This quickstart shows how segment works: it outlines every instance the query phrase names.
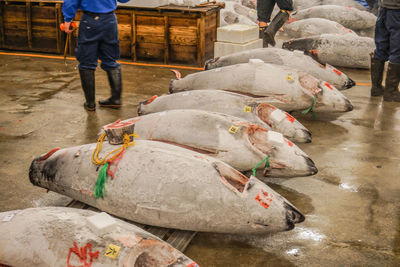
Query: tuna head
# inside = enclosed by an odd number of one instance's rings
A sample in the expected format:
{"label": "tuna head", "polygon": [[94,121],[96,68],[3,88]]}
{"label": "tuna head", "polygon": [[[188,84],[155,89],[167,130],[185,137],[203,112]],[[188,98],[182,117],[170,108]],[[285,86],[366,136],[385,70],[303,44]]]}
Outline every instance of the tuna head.
{"label": "tuna head", "polygon": [[314,111],[323,112],[347,112],[353,110],[353,106],[349,99],[345,96],[338,90],[327,82],[320,82],[319,86],[320,92],[316,94],[316,102],[313,108]]}
{"label": "tuna head", "polygon": [[280,177],[291,177],[308,176],[316,174],[318,171],[313,161],[303,151],[290,141],[285,138],[279,133],[267,130],[257,125],[251,125],[246,132],[248,140],[255,152],[265,159],[268,155],[269,164],[263,164],[259,167],[264,169],[264,176],[273,177],[279,176]]}
{"label": "tuna head", "polygon": [[302,143],[310,143],[312,139],[310,131],[304,127],[301,123],[288,113],[279,109],[272,105],[265,103],[261,103],[256,105],[255,103],[256,107],[254,112],[260,120],[268,125],[273,129],[281,133],[292,141]]}
{"label": "tuna head", "polygon": [[312,101],[312,106],[314,111],[325,112],[343,112],[352,111],[353,107],[350,101],[339,91],[333,86],[326,82],[319,80],[312,76],[306,73],[299,73],[299,81],[302,86],[304,94],[305,101]]}
{"label": "tuna head", "polygon": [[245,221],[237,223],[245,223],[254,230],[249,229],[249,232],[287,231],[294,228],[296,223],[302,223],[305,219],[304,215],[288,201],[265,184],[253,176],[249,178],[225,164],[219,162],[214,164],[221,177],[221,180],[224,184],[241,197],[246,204],[250,215]]}
{"label": "tuna head", "polygon": [[344,78],[340,79],[344,82],[343,83],[337,86],[341,86],[339,88],[343,89],[347,89],[351,88],[356,85],[355,81],[353,80],[342,72],[334,67],[328,64],[325,64],[325,68],[334,72],[337,76],[342,77]]}

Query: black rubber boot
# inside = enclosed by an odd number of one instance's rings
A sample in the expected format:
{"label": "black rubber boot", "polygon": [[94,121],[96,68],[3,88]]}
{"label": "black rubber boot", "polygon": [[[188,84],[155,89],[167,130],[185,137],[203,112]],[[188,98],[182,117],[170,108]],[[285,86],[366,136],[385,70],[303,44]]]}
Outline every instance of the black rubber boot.
{"label": "black rubber boot", "polygon": [[259,25],[259,38],[262,39],[263,39],[264,33],[264,32],[268,26],[266,26],[260,27]]}
{"label": "black rubber boot", "polygon": [[371,76],[371,81],[372,85],[371,90],[371,96],[382,96],[384,93],[384,89],[382,85],[383,75],[385,62],[379,60],[374,58],[373,54],[371,54],[371,66],[370,70]]}
{"label": "black rubber boot", "polygon": [[120,66],[112,70],[107,71],[107,74],[111,90],[111,96],[108,100],[99,101],[100,106],[110,108],[118,109],[122,106],[121,105],[122,81],[121,68]]}
{"label": "black rubber boot", "polygon": [[400,102],[399,81],[400,83],[400,64],[394,64],[389,62],[387,74],[385,84],[384,95],[383,100],[389,102]]}
{"label": "black rubber boot", "polygon": [[281,27],[288,21],[290,15],[289,15],[288,11],[284,10],[281,10],[274,18],[272,21],[264,31],[263,38],[263,47],[268,47],[269,43],[273,46],[277,45],[276,44],[275,39],[274,40],[276,34]]}
{"label": "black rubber boot", "polygon": [[85,109],[89,111],[94,111],[96,110],[95,97],[95,70],[85,69],[79,69],[80,76],[82,88],[83,89],[86,101],[84,104]]}

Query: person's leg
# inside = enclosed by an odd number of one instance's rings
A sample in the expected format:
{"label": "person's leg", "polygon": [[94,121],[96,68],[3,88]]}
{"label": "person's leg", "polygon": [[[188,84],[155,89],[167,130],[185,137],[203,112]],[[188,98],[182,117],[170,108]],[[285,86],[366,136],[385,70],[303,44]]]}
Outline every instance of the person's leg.
{"label": "person's leg", "polygon": [[390,33],[390,47],[389,64],[386,78],[385,85],[384,101],[400,102],[399,81],[400,83],[400,19],[400,10],[387,10],[386,28]]}
{"label": "person's leg", "polygon": [[79,63],[78,67],[79,69],[80,76],[82,88],[84,92],[86,102],[84,104],[85,109],[89,111],[94,111],[96,107],[95,100],[95,70],[97,66],[97,62],[98,40],[100,36],[98,34],[93,26],[94,23],[92,18],[83,14],[81,19],[78,36],[77,42],[76,53],[76,57]]}
{"label": "person's leg", "polygon": [[270,22],[271,15],[276,2],[275,0],[257,0],[257,15],[259,23],[263,22],[264,23],[263,26],[268,26],[266,25],[269,21]]}
{"label": "person's leg", "polygon": [[105,17],[103,22],[104,26],[104,32],[103,39],[99,46],[99,57],[101,61],[101,68],[107,72],[107,74],[111,90],[111,97],[105,100],[99,101],[99,104],[104,107],[115,108],[120,108],[121,104],[122,82],[121,68],[119,63],[115,62],[120,56],[120,50],[119,43],[117,22],[115,14],[110,14]]}
{"label": "person's leg", "polygon": [[276,43],[274,38],[278,30],[283,26],[285,22],[289,19],[290,13],[293,9],[293,4],[292,0],[277,0],[276,2],[281,10],[280,11],[274,18],[267,28],[265,29],[263,39],[263,47],[267,47],[270,43],[274,47]]}
{"label": "person's leg", "polygon": [[385,8],[381,8],[376,22],[375,31],[375,39],[376,48],[374,52],[371,56],[370,64],[370,71],[372,87],[370,92],[371,96],[382,96],[384,92],[384,89],[382,85],[383,75],[385,62],[388,60],[389,54],[389,39],[390,35],[385,26],[386,22],[386,14],[387,10]]}

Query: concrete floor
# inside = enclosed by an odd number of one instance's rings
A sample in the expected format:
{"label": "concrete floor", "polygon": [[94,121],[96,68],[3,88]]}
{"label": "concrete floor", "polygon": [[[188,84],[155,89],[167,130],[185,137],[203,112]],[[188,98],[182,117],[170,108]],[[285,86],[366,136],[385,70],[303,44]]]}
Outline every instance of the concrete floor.
{"label": "concrete floor", "polygon": [[[380,98],[370,98],[368,86],[357,86],[344,92],[356,106],[352,112],[340,115],[317,115],[316,119],[300,114],[294,114],[313,134],[313,143],[299,145],[316,163],[320,173],[312,177],[288,179],[271,179],[269,185],[287,198],[306,215],[306,221],[291,231],[263,236],[240,236],[204,233],[198,234],[187,249],[186,254],[203,266],[400,266],[400,122],[400,104],[382,102]],[[47,205],[64,205],[69,199],[30,185],[28,177],[29,165],[35,157],[55,147],[67,147],[96,141],[97,132],[100,127],[119,118],[125,119],[136,116],[137,103],[156,94],[167,93],[169,81],[174,75],[166,68],[140,67],[123,65],[123,79],[124,83],[123,106],[121,110],[98,109],[95,113],[88,113],[82,108],[83,97],[75,61],[67,61],[67,72],[63,60],[0,55],[0,211]],[[109,91],[105,73],[100,69],[96,74],[97,99],[108,97]],[[344,70],[357,82],[369,83],[368,71]],[[190,71],[182,71],[183,77]]]}

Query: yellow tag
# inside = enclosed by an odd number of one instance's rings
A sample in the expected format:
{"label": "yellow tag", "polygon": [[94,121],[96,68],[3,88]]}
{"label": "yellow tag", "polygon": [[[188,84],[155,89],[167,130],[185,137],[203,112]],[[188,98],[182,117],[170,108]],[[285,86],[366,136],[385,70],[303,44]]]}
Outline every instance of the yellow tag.
{"label": "yellow tag", "polygon": [[120,248],[121,247],[111,244],[110,244],[106,251],[104,255],[110,258],[115,259],[117,258]]}
{"label": "yellow tag", "polygon": [[289,73],[286,77],[286,78],[289,82],[293,81],[293,78]]}
{"label": "yellow tag", "polygon": [[246,106],[248,105],[244,106],[244,112],[251,113],[252,111],[252,107],[250,106]]}
{"label": "yellow tag", "polygon": [[238,132],[239,129],[240,128],[232,125],[229,129],[229,132],[234,134]]}

